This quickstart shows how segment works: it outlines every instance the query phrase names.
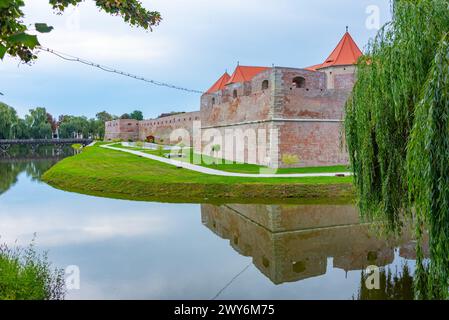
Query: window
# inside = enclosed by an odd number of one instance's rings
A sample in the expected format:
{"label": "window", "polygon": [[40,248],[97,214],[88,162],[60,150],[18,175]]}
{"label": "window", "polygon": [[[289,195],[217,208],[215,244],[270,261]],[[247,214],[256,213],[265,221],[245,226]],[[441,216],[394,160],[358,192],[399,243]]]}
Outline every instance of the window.
{"label": "window", "polygon": [[268,80],[264,80],[262,83],[262,90],[265,90],[269,88],[269,82]]}
{"label": "window", "polygon": [[238,93],[237,90],[234,90],[233,93],[233,97],[234,99],[238,97]]}
{"label": "window", "polygon": [[216,101],[216,99],[214,98],[212,98],[212,105],[215,105]]}
{"label": "window", "polygon": [[301,77],[295,77],[292,82],[293,82],[293,85],[297,88],[305,88],[306,84],[306,82],[305,78]]}

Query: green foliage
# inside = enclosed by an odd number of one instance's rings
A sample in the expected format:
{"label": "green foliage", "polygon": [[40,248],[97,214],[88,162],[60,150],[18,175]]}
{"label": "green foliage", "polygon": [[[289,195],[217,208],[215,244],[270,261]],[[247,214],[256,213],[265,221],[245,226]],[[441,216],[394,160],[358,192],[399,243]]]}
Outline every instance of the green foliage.
{"label": "green foliage", "polygon": [[37,139],[49,139],[53,136],[52,125],[47,121],[49,120],[48,115],[45,108],[38,108],[34,109],[31,109],[25,117],[25,123],[29,130],[30,137]]}
{"label": "green foliage", "polygon": [[0,102],[0,139],[12,139],[14,136],[14,129],[17,127],[19,119],[15,110],[9,106],[5,104]]}
{"label": "green foliage", "polygon": [[157,148],[157,152],[159,156],[163,156],[164,154],[164,146],[162,145],[158,145]]}
{"label": "green foliage", "polygon": [[112,121],[112,120],[116,119],[116,117],[112,115],[105,111],[103,111],[98,113],[97,112],[96,117],[97,119],[102,122]]}
{"label": "green foliage", "polygon": [[299,160],[300,161],[298,156],[294,154],[285,154],[283,155],[282,156],[282,161],[284,164],[292,166],[295,165],[299,164]]}
{"label": "green foliage", "polygon": [[66,115],[60,116],[58,120],[54,119],[52,115],[47,112],[45,108],[38,108],[30,110],[24,119],[20,119],[17,115],[16,111],[11,107],[5,104],[0,102],[0,139],[28,139],[32,138],[36,139],[51,138],[58,128],[60,138],[72,138],[77,136],[90,137],[101,140],[105,137],[105,121],[110,121],[106,119],[114,119],[115,117],[105,112],[98,113],[96,119],[89,119],[85,117],[71,116]]}
{"label": "green foliage", "polygon": [[[24,14],[22,9],[26,3],[22,0],[0,0],[0,60],[7,53],[13,57],[17,57],[26,63],[36,58],[34,50],[39,44],[37,36],[30,34],[26,24],[23,22]],[[112,15],[121,16],[123,20],[132,26],[136,26],[151,30],[153,26],[157,26],[162,19],[159,12],[146,10],[138,0],[93,0],[99,9]],[[85,0],[49,0],[50,5],[58,12],[62,12],[71,5],[76,6]],[[35,31],[42,33],[46,33],[51,32],[53,28],[44,23],[34,23]]]}
{"label": "green foliage", "polygon": [[63,270],[52,270],[46,255],[38,255],[33,244],[25,249],[11,249],[4,245],[0,245],[0,300],[50,300],[63,299],[65,295]]}
{"label": "green foliage", "polygon": [[[434,60],[433,65],[423,92],[423,96],[415,110],[415,121],[408,146],[408,156],[407,160],[410,198],[411,202],[414,206],[419,226],[424,225],[428,226],[430,237],[430,252],[432,259],[429,269],[428,288],[425,298],[448,298],[449,278],[449,180],[449,80],[449,34],[447,34],[441,42]],[[419,235],[422,230],[418,229]]]}
{"label": "green foliage", "polygon": [[[121,118],[119,119],[129,119],[136,120],[140,121],[144,119],[142,111],[141,111],[136,110],[131,113],[125,113],[119,117]],[[108,121],[110,121],[109,119]]]}
{"label": "green foliage", "polygon": [[53,29],[53,27],[46,25],[48,24],[42,23],[36,23],[35,26],[36,30],[41,33],[48,33],[52,31]]}
{"label": "green foliage", "polygon": [[142,111],[134,110],[136,111],[133,111],[130,115],[130,119],[132,119],[140,121],[144,119]]}
{"label": "green foliage", "polygon": [[382,268],[379,273],[379,281],[380,289],[368,289],[365,282],[369,281],[370,274],[368,274],[363,270],[361,274],[361,279],[360,288],[357,296],[357,300],[414,300],[414,284],[413,277],[407,264],[403,264],[399,273],[398,270],[392,271],[391,268]]}
{"label": "green foliage", "polygon": [[448,297],[449,261],[447,254],[449,247],[449,170],[447,164],[449,160],[448,118],[449,112],[449,82],[447,33],[449,29],[449,0],[395,0],[393,8],[393,20],[383,28],[369,45],[367,55],[359,61],[356,85],[352,97],[347,103],[345,126],[348,145],[361,212],[366,215],[387,220],[390,231],[400,231],[402,214],[415,212],[417,235],[421,236],[425,223],[429,227],[431,262],[430,269],[432,274],[430,278],[419,273],[425,269],[421,266],[417,270],[417,279],[426,279],[428,286],[417,291],[420,297]]}

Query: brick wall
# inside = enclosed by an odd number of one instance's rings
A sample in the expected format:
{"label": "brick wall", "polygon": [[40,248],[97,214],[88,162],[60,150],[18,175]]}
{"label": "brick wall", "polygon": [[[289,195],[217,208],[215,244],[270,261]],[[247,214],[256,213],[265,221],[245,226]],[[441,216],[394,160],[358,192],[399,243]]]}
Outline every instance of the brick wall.
{"label": "brick wall", "polygon": [[[353,87],[355,67],[350,66],[328,68],[319,72],[302,69],[274,67],[262,72],[248,82],[230,84],[220,91],[212,94],[204,94],[201,98],[200,111],[176,115],[129,124],[129,120],[119,120],[106,124],[106,139],[143,140],[150,136],[155,138],[156,142],[171,143],[170,136],[174,130],[184,128],[192,136],[193,121],[200,120],[203,133],[212,129],[221,135],[221,155],[226,159],[245,159],[245,162],[273,166],[277,163],[280,167],[295,166],[323,166],[349,163],[342,133],[342,120],[344,116],[344,105]],[[244,131],[251,130],[257,134],[265,130],[267,146],[271,147],[270,129],[278,130],[278,148],[266,151],[266,155],[271,157],[275,153],[277,157],[269,162],[258,150],[254,161],[249,161],[255,157],[247,157],[251,147],[246,143],[242,154],[228,158],[225,136],[230,129]],[[205,147],[212,144],[211,140],[198,142],[195,151],[210,154]],[[282,160],[287,155],[296,156],[300,161],[297,165],[285,164]],[[302,85],[297,85],[300,78]]]}
{"label": "brick wall", "polygon": [[153,136],[156,142],[160,142],[163,141],[163,143],[168,144],[176,143],[178,141],[170,141],[170,136],[174,130],[179,129],[185,129],[189,134],[192,139],[192,130],[194,121],[200,121],[200,112],[197,111],[170,116],[154,119],[141,121],[140,126],[139,139],[143,141],[149,136]]}
{"label": "brick wall", "polygon": [[134,141],[138,139],[139,131],[139,121],[126,119],[121,119],[117,120],[111,121],[105,123],[105,140],[109,141],[117,139],[120,139],[125,141],[132,140]]}
{"label": "brick wall", "polygon": [[[277,160],[269,163],[258,156],[255,164],[270,165],[277,162],[280,167],[297,166],[314,166],[342,164],[348,164],[348,156],[345,150],[341,127],[344,114],[344,105],[351,91],[347,88],[353,80],[353,74],[346,70],[335,77],[334,83],[338,89],[328,89],[328,75],[324,72],[318,72],[301,69],[274,67],[258,75],[250,82],[228,85],[225,89],[214,94],[203,95],[201,102],[201,116],[203,129],[215,128],[223,137],[226,129],[256,130],[265,129],[268,133],[270,128],[278,129],[279,144]],[[300,161],[297,165],[286,164],[281,161],[285,155],[295,155]],[[268,79],[268,89],[262,90],[262,82]],[[297,78],[302,78],[301,86],[297,86]],[[248,146],[245,146],[245,154],[248,154]],[[203,142],[203,148],[209,142]],[[238,92],[234,98],[234,90]],[[272,142],[267,138],[268,143]],[[227,159],[226,154],[222,154]]]}

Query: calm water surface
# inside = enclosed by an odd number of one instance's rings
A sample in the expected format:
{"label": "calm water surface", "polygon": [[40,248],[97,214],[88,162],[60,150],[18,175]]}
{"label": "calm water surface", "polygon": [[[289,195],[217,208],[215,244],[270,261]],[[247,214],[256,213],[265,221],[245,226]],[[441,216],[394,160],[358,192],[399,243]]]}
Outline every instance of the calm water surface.
{"label": "calm water surface", "polygon": [[203,204],[175,204],[140,202],[105,199],[65,192],[54,189],[39,180],[40,175],[58,160],[52,152],[43,158],[23,159],[0,159],[0,241],[10,244],[28,245],[36,234],[37,249],[48,251],[49,260],[56,266],[62,268],[71,265],[79,266],[81,273],[81,289],[68,292],[67,299],[315,299],[356,299],[362,282],[362,269],[372,264],[401,273],[405,264],[413,271],[415,263],[414,242],[406,235],[394,240],[379,238],[371,226],[360,222],[355,207],[348,205],[255,205],[233,204],[218,206]]}

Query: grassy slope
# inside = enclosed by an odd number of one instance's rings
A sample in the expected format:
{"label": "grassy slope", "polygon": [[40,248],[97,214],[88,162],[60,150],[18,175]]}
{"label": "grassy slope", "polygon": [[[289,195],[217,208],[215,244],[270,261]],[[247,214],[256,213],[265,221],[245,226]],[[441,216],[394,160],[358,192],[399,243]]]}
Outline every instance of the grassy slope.
{"label": "grassy slope", "polygon": [[[228,164],[223,160],[204,155],[202,155],[201,158],[202,163],[198,165],[213,169],[229,172],[255,174],[259,174],[261,169],[266,167],[254,164],[236,163]],[[340,165],[335,166],[316,167],[294,168],[281,168],[277,170],[276,174],[295,174],[318,173],[350,172],[349,166]],[[128,147],[124,147],[119,143],[111,146],[118,148],[122,148],[141,151],[152,155],[161,156],[161,152],[145,149]],[[188,157],[189,150],[183,151],[186,155],[186,158],[177,158],[174,160],[189,162],[193,157],[193,151],[190,150],[190,156]],[[170,153],[170,151],[163,151],[164,154]]]}
{"label": "grassy slope", "polygon": [[97,146],[87,148],[79,155],[64,159],[44,174],[43,179],[51,185],[64,190],[93,195],[124,199],[175,202],[228,202],[232,199],[247,202],[284,202],[288,199],[295,199],[294,203],[302,198],[310,199],[319,198],[351,198],[353,193],[351,182],[353,178],[322,177],[316,178],[266,178],[262,179],[252,178],[227,177],[211,176],[183,169],[118,151],[109,150]]}

